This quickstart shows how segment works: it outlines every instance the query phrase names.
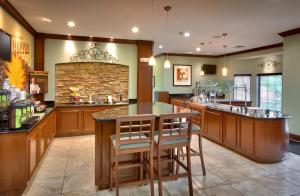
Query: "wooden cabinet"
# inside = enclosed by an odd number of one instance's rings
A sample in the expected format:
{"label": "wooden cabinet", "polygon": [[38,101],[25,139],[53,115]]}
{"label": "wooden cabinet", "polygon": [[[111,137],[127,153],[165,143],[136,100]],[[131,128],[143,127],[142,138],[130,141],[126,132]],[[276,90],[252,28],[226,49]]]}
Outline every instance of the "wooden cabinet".
{"label": "wooden cabinet", "polygon": [[27,137],[28,145],[28,174],[29,178],[31,177],[35,170],[38,164],[40,155],[40,148],[39,150],[40,142],[40,131],[39,127],[35,127],[28,135]]}
{"label": "wooden cabinet", "polygon": [[95,122],[92,116],[92,114],[100,110],[96,108],[90,108],[92,109],[87,109],[83,110],[83,131],[90,133],[91,132],[95,132]]}
{"label": "wooden cabinet", "polygon": [[57,108],[57,121],[56,123],[57,127],[57,131],[56,135],[59,136],[68,136],[84,134],[93,133],[95,132],[95,122],[93,118],[92,119],[92,114],[96,112],[105,110],[106,109],[120,106],[112,105],[110,106],[85,106],[79,107],[81,106],[67,107],[61,107]]}
{"label": "wooden cabinet", "polygon": [[223,140],[225,145],[231,148],[236,148],[237,146],[237,125],[238,119],[237,121],[237,116],[232,114],[227,113],[223,113]]}
{"label": "wooden cabinet", "polygon": [[0,136],[0,195],[21,195],[26,187],[27,181],[27,149],[26,133],[21,132],[19,133],[1,133]]}
{"label": "wooden cabinet", "polygon": [[239,117],[238,137],[238,150],[243,152],[243,153],[251,155],[254,154],[254,147],[255,127],[255,123],[254,119],[245,117]]}
{"label": "wooden cabinet", "polygon": [[219,143],[222,143],[222,112],[221,112],[214,110],[207,109],[205,115],[205,130],[204,135],[210,139],[211,139]]}
{"label": "wooden cabinet", "polygon": [[27,137],[28,155],[28,177],[30,178],[33,174],[35,170],[47,149],[48,146],[55,135],[55,125],[56,119],[55,111],[53,111],[46,117],[28,133]]}
{"label": "wooden cabinet", "polygon": [[58,116],[60,123],[58,132],[64,134],[64,133],[73,132],[79,132],[82,128],[81,129],[82,123],[82,114],[80,109],[69,108],[67,109],[59,109],[58,112]]}

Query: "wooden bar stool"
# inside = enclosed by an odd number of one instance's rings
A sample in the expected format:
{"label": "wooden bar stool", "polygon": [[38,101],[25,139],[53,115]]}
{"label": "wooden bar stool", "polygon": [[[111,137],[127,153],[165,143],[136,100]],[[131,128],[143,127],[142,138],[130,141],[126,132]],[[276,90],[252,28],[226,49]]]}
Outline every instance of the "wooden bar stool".
{"label": "wooden bar stool", "polygon": [[[192,181],[191,168],[190,153],[191,131],[191,121],[190,114],[186,113],[182,113],[178,114],[164,114],[160,115],[159,126],[159,130],[155,133],[154,140],[156,145],[157,151],[157,170],[156,172],[158,180],[159,194],[161,196],[162,194],[162,181],[167,180],[174,180],[180,177],[188,177],[189,190],[189,194],[193,195]],[[162,162],[171,162],[172,164],[173,176],[162,176],[161,172],[161,168]],[[178,149],[185,147],[187,152],[187,165],[179,160]],[[161,156],[162,150],[169,150],[174,151],[174,149],[177,149],[177,155],[172,153],[171,158],[164,159],[163,160]],[[178,173],[177,172],[175,176],[174,167],[174,162],[183,167],[186,173]]]}
{"label": "wooden bar stool", "polygon": [[[110,155],[109,162],[110,166],[109,179],[110,190],[112,190],[113,181],[114,179],[116,190],[116,195],[119,196],[119,187],[130,185],[142,185],[150,182],[151,195],[154,195],[153,168],[154,131],[155,123],[155,115],[139,115],[137,116],[130,116],[118,117],[116,120],[116,134],[110,136],[111,141],[110,150]],[[133,182],[123,183],[119,183],[119,170],[126,169],[130,168],[140,168],[139,180]],[[120,156],[130,154],[139,154],[139,159],[137,162],[136,160],[128,162],[120,162]],[[145,170],[149,177],[148,179],[144,178],[143,174]],[[145,157],[150,159],[146,161],[142,158]],[[147,153],[147,157],[143,155]]]}
{"label": "wooden bar stool", "polygon": [[[195,150],[191,148],[191,156],[199,156],[200,158],[202,169],[203,174],[204,176],[206,175],[206,171],[205,166],[203,153],[202,142],[202,135],[204,130],[204,126],[205,122],[204,121],[205,117],[205,113],[206,107],[203,105],[196,103],[189,103],[187,107],[200,113],[194,116],[193,117],[191,121],[192,121],[192,135],[197,135],[198,137],[198,143],[199,147],[198,152]],[[180,155],[179,156],[184,158],[186,156],[183,152],[183,151],[182,147],[179,151]],[[179,168],[177,166],[176,171],[177,174],[179,169]]]}

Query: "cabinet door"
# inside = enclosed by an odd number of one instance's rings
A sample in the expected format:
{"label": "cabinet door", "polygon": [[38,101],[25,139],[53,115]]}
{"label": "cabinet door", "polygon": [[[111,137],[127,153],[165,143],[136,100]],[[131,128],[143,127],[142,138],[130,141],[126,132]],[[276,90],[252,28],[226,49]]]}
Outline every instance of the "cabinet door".
{"label": "cabinet door", "polygon": [[83,131],[88,132],[95,132],[95,122],[93,118],[92,119],[92,114],[96,112],[100,111],[100,109],[92,108],[94,109],[84,109],[83,112]]}
{"label": "cabinet door", "polygon": [[222,112],[211,110],[207,109],[205,115],[205,136],[217,142],[222,143]]}
{"label": "cabinet door", "polygon": [[78,132],[82,130],[82,117],[81,110],[79,109],[63,109],[59,111],[59,118],[60,133],[64,134],[65,133]]}
{"label": "cabinet door", "polygon": [[254,142],[255,134],[254,136],[255,130],[255,122],[253,119],[245,117],[239,117],[238,137],[238,149],[244,153],[247,154],[251,155],[254,154],[254,150],[255,140]]}
{"label": "cabinet door", "polygon": [[46,137],[47,139],[46,135],[45,124],[43,121],[42,124],[40,126],[40,133],[39,131],[40,143],[39,141],[40,146],[38,147],[40,147],[39,156],[39,160],[41,159],[46,149]]}
{"label": "cabinet door", "polygon": [[37,127],[35,128],[34,128],[28,136],[28,157],[29,177],[31,177],[34,171],[38,164],[39,160],[39,150],[40,152],[39,145],[40,147],[39,140],[39,128]]}
{"label": "cabinet door", "polygon": [[223,132],[224,144],[227,146],[235,149],[237,146],[237,116],[235,115],[224,113],[223,114]]}

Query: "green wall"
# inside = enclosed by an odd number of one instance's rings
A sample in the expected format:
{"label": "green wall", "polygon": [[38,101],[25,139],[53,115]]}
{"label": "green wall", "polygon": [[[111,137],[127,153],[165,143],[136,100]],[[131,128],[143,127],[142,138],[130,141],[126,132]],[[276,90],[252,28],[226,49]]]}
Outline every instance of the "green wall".
{"label": "green wall", "polygon": [[167,58],[165,56],[161,56],[156,59],[156,64],[153,69],[153,73],[155,77],[156,82],[156,86],[154,87],[153,91],[169,91],[172,95],[172,93],[176,94],[177,93],[192,93],[192,89],[194,88],[197,81],[205,82],[206,81],[212,79],[217,79],[221,73],[218,66],[217,75],[204,76],[204,77],[200,75],[202,65],[205,64],[217,64],[217,59],[215,58],[190,57],[170,56],[169,58],[171,65],[176,64],[192,65],[192,86],[190,87],[174,87],[173,84],[173,67],[172,65],[170,69],[165,69],[164,66],[164,62]]}
{"label": "green wall", "polygon": [[[45,70],[49,72],[49,85],[48,92],[45,96],[45,100],[50,101],[55,100],[55,64],[60,63],[70,62],[70,57],[79,50],[86,49],[90,48],[91,42],[83,41],[60,40],[50,39],[46,39],[45,44]],[[119,59],[117,63],[127,65],[129,66],[129,92],[128,99],[136,99],[137,95],[136,96],[137,86],[137,46],[133,44],[125,44],[105,43],[101,43],[101,48],[109,52]]]}
{"label": "green wall", "polygon": [[283,79],[283,105],[284,113],[290,114],[292,117],[289,122],[290,132],[295,134],[300,135],[300,106],[299,102],[300,98],[300,34],[296,34],[298,35],[291,36],[284,38],[284,50]]}

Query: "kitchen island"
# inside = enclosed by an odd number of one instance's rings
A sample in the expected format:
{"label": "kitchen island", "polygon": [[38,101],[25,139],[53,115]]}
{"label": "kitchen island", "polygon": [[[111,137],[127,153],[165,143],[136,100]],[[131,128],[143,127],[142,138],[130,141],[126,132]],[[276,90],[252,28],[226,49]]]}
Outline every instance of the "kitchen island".
{"label": "kitchen island", "polygon": [[[189,113],[194,116],[198,112],[182,107],[163,103],[157,102],[155,103],[141,103],[124,106],[94,113],[93,116],[96,125],[95,136],[95,183],[99,190],[100,189],[108,188],[109,182],[109,152],[110,140],[109,135],[115,134],[116,122],[116,118],[120,116],[150,114],[156,115],[156,125],[157,127],[160,114],[185,113]],[[126,181],[126,182],[134,180],[138,178],[138,171],[136,168],[132,168],[125,171],[120,171],[121,181]],[[171,164],[163,164],[162,169],[162,173],[165,175],[171,174],[172,170]],[[130,156],[122,157],[120,161],[131,160],[136,158],[134,154]],[[170,152],[168,151],[162,155],[170,156]]]}
{"label": "kitchen island", "polygon": [[249,114],[249,112],[241,112],[240,107],[230,107],[229,105],[217,104],[206,104],[205,123],[203,134],[204,137],[232,150],[257,162],[264,163],[270,163],[282,161],[285,157],[287,151],[289,139],[288,120],[291,116],[271,111],[268,115],[264,113],[262,114]]}

